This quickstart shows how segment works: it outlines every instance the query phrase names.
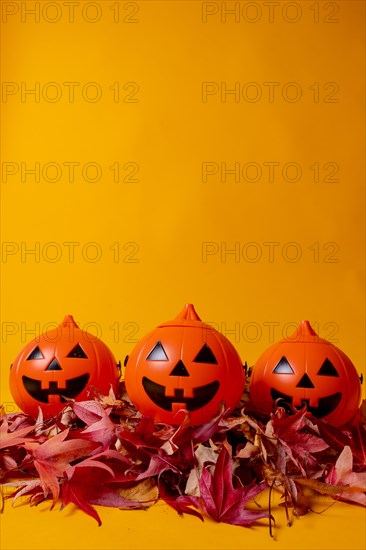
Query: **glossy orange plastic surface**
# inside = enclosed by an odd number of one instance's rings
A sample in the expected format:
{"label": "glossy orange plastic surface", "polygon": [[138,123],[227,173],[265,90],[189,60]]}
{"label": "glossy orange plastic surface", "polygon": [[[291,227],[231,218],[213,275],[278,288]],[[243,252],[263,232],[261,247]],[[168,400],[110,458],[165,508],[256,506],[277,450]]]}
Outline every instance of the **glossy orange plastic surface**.
{"label": "glossy orange plastic surface", "polygon": [[40,408],[46,418],[55,415],[65,407],[66,402],[65,398],[71,398],[80,401],[88,398],[88,389],[96,388],[104,393],[108,393],[111,386],[116,390],[120,374],[115,358],[109,348],[97,337],[79,328],[72,316],[68,315],[58,327],[42,334],[27,344],[18,355],[11,368],[10,375],[10,387],[14,400],[22,411],[33,416],[37,416]]}
{"label": "glossy orange plastic surface", "polygon": [[244,370],[238,353],[226,337],[208,325],[202,322],[192,304],[187,304],[176,319],[162,324],[148,334],[136,345],[127,361],[125,379],[127,393],[137,409],[142,413],[153,418],[157,421],[180,425],[185,416],[184,410],[188,410],[190,422],[194,425],[199,425],[210,420],[219,410],[221,401],[228,408],[233,408],[239,401],[244,388]]}
{"label": "glossy orange plastic surface", "polygon": [[337,427],[349,422],[357,412],[361,396],[361,384],[356,370],[350,359],[338,348],[330,342],[318,336],[308,321],[302,321],[301,325],[292,336],[276,343],[266,350],[256,363],[252,373],[250,385],[250,394],[253,404],[260,410],[270,412],[275,399],[281,405],[291,404],[297,408],[302,406],[306,403],[309,411],[316,417],[322,418],[331,424]]}

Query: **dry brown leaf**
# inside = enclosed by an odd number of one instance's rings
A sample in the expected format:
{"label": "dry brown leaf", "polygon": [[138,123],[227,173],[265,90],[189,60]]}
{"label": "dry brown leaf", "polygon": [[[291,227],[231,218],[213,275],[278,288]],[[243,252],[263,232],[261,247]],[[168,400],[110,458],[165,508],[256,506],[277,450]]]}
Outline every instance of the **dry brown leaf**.
{"label": "dry brown leaf", "polygon": [[155,480],[151,478],[148,478],[139,483],[139,484],[129,488],[120,488],[118,491],[119,495],[126,499],[136,502],[143,502],[146,507],[152,506],[158,499],[159,495],[157,486]]}
{"label": "dry brown leaf", "polygon": [[247,442],[244,448],[243,448],[236,454],[236,458],[242,458],[246,459],[255,457],[257,455],[261,452],[259,447],[258,445],[254,445],[249,441],[247,441]]}
{"label": "dry brown leaf", "polygon": [[197,466],[191,470],[187,480],[185,491],[186,494],[192,496],[200,496],[199,485],[199,480],[201,476],[204,466],[210,463],[215,464],[218,458],[218,454],[214,452],[213,448],[205,446],[206,445],[199,444],[195,452],[195,456],[197,461]]}
{"label": "dry brown leaf", "polygon": [[293,480],[298,484],[312,489],[321,494],[328,495],[332,495],[340,493],[346,490],[349,487],[346,485],[338,486],[340,485],[333,485],[322,482],[315,479],[297,478]]}

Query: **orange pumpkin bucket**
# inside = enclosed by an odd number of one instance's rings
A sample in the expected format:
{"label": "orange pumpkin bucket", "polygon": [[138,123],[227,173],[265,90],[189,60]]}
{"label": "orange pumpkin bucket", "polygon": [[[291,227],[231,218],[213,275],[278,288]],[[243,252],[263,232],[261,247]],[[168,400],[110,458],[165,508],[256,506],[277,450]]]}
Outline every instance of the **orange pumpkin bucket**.
{"label": "orange pumpkin bucket", "polygon": [[65,406],[68,397],[79,401],[88,398],[87,388],[95,387],[103,393],[107,394],[111,386],[116,391],[120,374],[116,361],[111,351],[99,338],[79,328],[72,316],[68,314],[60,326],[42,334],[27,344],[19,354],[12,365],[10,373],[10,389],[16,403],[22,411],[33,416],[37,416],[40,407],[45,417],[53,416],[62,410]]}
{"label": "orange pumpkin bucket", "polygon": [[176,319],[162,324],[149,333],[136,345],[126,363],[125,382],[127,393],[137,409],[145,415],[153,417],[157,421],[173,424],[179,424],[185,416],[184,410],[189,412],[190,422],[194,425],[199,425],[210,420],[219,411],[221,401],[228,408],[233,408],[239,401],[244,389],[244,371],[239,355],[227,338],[216,330],[201,321],[192,304],[187,304]]}
{"label": "orange pumpkin bucket", "polygon": [[330,342],[318,336],[308,321],[303,321],[293,335],[276,343],[267,349],[258,360],[253,369],[250,384],[250,394],[253,404],[260,410],[270,412],[274,401],[281,405],[291,404],[295,407],[300,407],[306,404],[308,409],[315,417],[323,418],[331,424],[337,427],[349,422],[357,411],[360,403],[361,391],[360,381],[356,370],[350,359],[337,347]]}

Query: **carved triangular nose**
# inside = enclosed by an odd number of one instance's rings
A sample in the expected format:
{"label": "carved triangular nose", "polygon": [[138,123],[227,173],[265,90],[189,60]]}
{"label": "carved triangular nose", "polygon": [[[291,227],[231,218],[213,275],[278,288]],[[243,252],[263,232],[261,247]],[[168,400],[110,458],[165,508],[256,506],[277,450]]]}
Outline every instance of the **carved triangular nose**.
{"label": "carved triangular nose", "polygon": [[179,361],[170,374],[170,376],[189,376],[189,373],[181,359]]}
{"label": "carved triangular nose", "polygon": [[305,373],[301,379],[298,383],[296,387],[301,388],[313,388],[315,387],[312,382],[308,375]]}
{"label": "carved triangular nose", "polygon": [[52,370],[53,371],[58,370],[62,370],[62,369],[58,362],[56,358],[55,357],[47,367],[45,370],[48,371]]}

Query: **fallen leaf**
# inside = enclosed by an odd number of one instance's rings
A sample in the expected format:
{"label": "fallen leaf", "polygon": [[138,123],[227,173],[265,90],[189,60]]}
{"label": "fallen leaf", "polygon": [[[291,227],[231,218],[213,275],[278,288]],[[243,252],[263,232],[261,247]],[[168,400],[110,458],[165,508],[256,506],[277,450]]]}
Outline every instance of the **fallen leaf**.
{"label": "fallen leaf", "polygon": [[8,420],[4,419],[0,427],[0,449],[8,448],[12,446],[18,445],[22,445],[26,442],[35,440],[31,437],[27,438],[26,436],[31,432],[34,431],[34,426],[29,426],[22,429],[18,429],[14,431],[8,431],[9,427]]}
{"label": "fallen leaf", "polygon": [[260,447],[248,441],[244,447],[238,451],[236,455],[234,456],[237,458],[241,458],[246,459],[254,457],[260,453],[261,451]]}
{"label": "fallen leaf", "polygon": [[25,480],[21,482],[10,483],[6,484],[7,487],[16,486],[20,487],[16,492],[11,495],[13,497],[12,506],[14,506],[16,502],[21,496],[28,495],[36,489],[42,489],[43,496],[46,498],[48,493],[44,491],[40,479],[34,480]]}
{"label": "fallen leaf", "polygon": [[309,488],[321,494],[326,495],[334,495],[342,492],[345,490],[345,486],[339,485],[334,485],[322,482],[315,479],[299,478],[295,478],[294,480],[296,484]]}
{"label": "fallen leaf", "polygon": [[60,494],[59,482],[71,462],[88,454],[100,446],[96,442],[81,440],[76,440],[65,441],[69,432],[69,428],[41,444],[33,443],[25,443],[24,446],[30,452],[34,459],[34,465],[39,475],[44,490],[52,493],[54,506]]}
{"label": "fallen leaf", "polygon": [[101,525],[102,522],[98,513],[93,506],[94,505],[131,509],[134,508],[145,508],[144,504],[128,500],[118,493],[119,486],[111,484],[113,480],[113,475],[105,469],[98,468],[96,464],[82,467],[79,463],[74,469],[71,476],[63,481],[61,492],[61,498],[63,506],[73,503],[84,512],[92,517]]}
{"label": "fallen leaf", "polygon": [[341,452],[345,446],[350,444],[350,439],[349,435],[344,433],[338,428],[332,426],[321,419],[317,419],[316,422],[320,435],[327,444],[335,450]]}
{"label": "fallen leaf", "polygon": [[81,437],[88,440],[98,442],[102,445],[102,449],[108,449],[111,444],[113,443],[116,438],[115,430],[115,426],[104,409],[102,409],[102,415],[101,419],[93,423],[83,430],[81,431],[80,436]]}
{"label": "fallen leaf", "polygon": [[216,521],[243,526],[248,525],[262,518],[269,518],[269,514],[265,512],[245,509],[245,505],[264,489],[263,485],[256,484],[234,488],[232,480],[232,469],[231,460],[227,450],[224,446],[219,455],[213,476],[206,467],[202,473],[200,481],[200,497],[199,501],[203,510]]}
{"label": "fallen leaf", "polygon": [[351,449],[349,446],[345,446],[342,452],[339,456],[334,466],[331,470],[326,479],[327,482],[336,485],[346,486],[344,491],[335,497],[336,499],[352,502],[366,506],[366,472],[353,473],[353,457]]}
{"label": "fallen leaf", "polygon": [[192,496],[200,496],[199,484],[199,480],[202,473],[203,468],[209,464],[215,465],[218,458],[218,454],[210,447],[200,444],[195,451],[195,457],[197,463],[195,467],[191,469],[187,481],[185,489],[185,494]]}
{"label": "fallen leaf", "polygon": [[148,468],[143,472],[138,475],[136,479],[139,480],[146,479],[146,478],[159,475],[168,470],[172,470],[178,473],[180,472],[179,468],[172,463],[171,458],[170,460],[166,457],[156,454],[151,457]]}
{"label": "fallen leaf", "polygon": [[197,517],[203,522],[203,516],[196,510],[191,507],[198,507],[198,500],[194,497],[177,494],[175,494],[166,482],[161,478],[158,481],[158,488],[160,497],[181,516],[185,513]]}
{"label": "fallen leaf", "polygon": [[146,507],[150,507],[158,500],[159,496],[158,488],[156,483],[153,478],[148,478],[139,483],[138,484],[128,488],[120,488],[117,493],[124,498],[134,502],[138,502],[143,503]]}
{"label": "fallen leaf", "polygon": [[[317,462],[313,454],[323,451],[330,446],[315,432],[311,429],[306,421],[307,412],[305,407],[294,414],[287,417],[284,409],[280,408],[271,414],[271,418],[266,427],[265,435],[271,443],[276,444],[276,468],[286,475],[287,462],[288,457],[299,470],[302,476],[306,477],[306,471],[315,467]],[[262,438],[262,443],[266,444]]]}
{"label": "fallen leaf", "polygon": [[354,458],[358,465],[362,467],[366,467],[366,427],[359,422],[351,428],[351,440],[350,445]]}

